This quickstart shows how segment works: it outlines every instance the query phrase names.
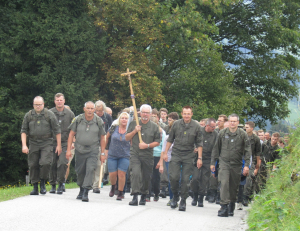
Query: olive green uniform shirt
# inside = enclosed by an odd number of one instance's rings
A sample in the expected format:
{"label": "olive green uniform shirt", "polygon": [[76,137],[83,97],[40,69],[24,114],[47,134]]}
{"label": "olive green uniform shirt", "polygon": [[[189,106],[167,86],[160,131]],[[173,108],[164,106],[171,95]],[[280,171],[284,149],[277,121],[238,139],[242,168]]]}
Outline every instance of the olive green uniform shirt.
{"label": "olive green uniform shirt", "polygon": [[225,165],[229,167],[232,166],[242,166],[242,160],[244,155],[245,162],[245,166],[249,166],[250,162],[250,158],[252,153],[251,151],[251,147],[247,133],[243,130],[239,128],[233,133],[230,132],[229,127],[221,130],[219,134],[216,142],[212,152],[211,165],[215,165],[215,161],[219,158],[220,166]]}
{"label": "olive green uniform shirt", "polygon": [[[174,143],[173,147],[172,148],[172,155],[177,154],[189,154],[193,152],[195,148],[202,147],[203,145],[203,139],[202,134],[200,130],[201,127],[197,121],[193,120],[192,119],[190,123],[186,124],[183,119],[182,119],[175,121],[169,133],[169,138],[168,136],[167,142]],[[173,142],[176,138],[176,142],[175,143]]]}
{"label": "olive green uniform shirt", "polygon": [[201,127],[201,133],[203,136],[203,142],[202,159],[205,160],[211,160],[211,154],[215,143],[217,139],[218,133],[215,131],[211,132],[207,132],[205,131],[205,127]]}
{"label": "olive green uniform shirt", "polygon": [[257,156],[261,157],[262,153],[261,149],[261,145],[260,140],[258,136],[254,134],[250,135],[252,136],[248,136],[250,141],[252,154],[252,161],[251,166],[255,166],[257,163]]}
{"label": "olive green uniform shirt", "polygon": [[[40,114],[37,114],[35,110],[34,109],[25,114],[25,115],[23,120],[21,129],[21,133],[25,133],[29,138],[29,142],[33,144],[38,144],[43,143],[46,141],[48,141],[52,143],[53,138],[53,134],[56,135],[61,133],[61,130],[57,120],[53,112],[46,109],[43,109]],[[48,122],[46,118],[46,116],[48,118]],[[47,116],[44,114],[47,113]]]}
{"label": "olive green uniform shirt", "polygon": [[95,113],[93,118],[91,121],[87,121],[84,114],[81,114],[73,119],[72,123],[69,127],[72,131],[76,132],[76,136],[75,149],[82,154],[91,152],[95,150],[99,150],[101,135],[105,135],[104,124],[101,118],[99,117],[98,117]]}
{"label": "olive green uniform shirt", "polygon": [[274,146],[270,145],[269,147],[268,145],[268,149],[266,153],[265,151],[264,154],[262,161],[262,164],[265,165],[266,165],[266,163],[270,162],[274,162],[275,160],[280,158],[279,153],[279,151],[275,151],[280,149],[281,148],[277,145]]}
{"label": "olive green uniform shirt", "polygon": [[[69,126],[75,117],[74,113],[68,109],[64,107],[63,111],[61,112],[59,112],[55,107],[50,109],[55,115],[60,126],[61,130],[61,143],[67,143],[70,131]],[[56,136],[53,136],[54,140],[53,144],[55,147],[57,143],[56,140]]]}
{"label": "olive green uniform shirt", "polygon": [[[160,134],[158,126],[154,122],[150,121],[149,122],[145,124],[141,123],[141,120],[139,120],[139,124],[141,127],[141,133],[142,139],[144,143],[149,144],[153,142],[157,142],[160,143]],[[132,138],[132,144],[130,150],[130,154],[144,156],[149,156],[153,157],[153,148],[143,149],[139,149],[139,142],[138,133],[136,133]],[[130,133],[135,129],[136,125],[136,121],[132,121],[129,126],[127,132],[128,133]]]}

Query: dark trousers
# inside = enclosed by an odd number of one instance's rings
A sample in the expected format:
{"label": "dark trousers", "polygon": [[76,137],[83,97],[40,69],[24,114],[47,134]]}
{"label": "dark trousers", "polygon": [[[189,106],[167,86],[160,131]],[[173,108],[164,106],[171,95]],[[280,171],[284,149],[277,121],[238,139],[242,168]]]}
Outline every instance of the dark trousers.
{"label": "dark trousers", "polygon": [[95,169],[96,171],[98,156],[99,150],[98,148],[88,153],[83,154],[79,153],[75,148],[75,169],[77,176],[77,182],[78,186],[88,189],[92,189],[93,181],[94,183]]}
{"label": "dark trousers", "polygon": [[53,158],[51,166],[50,171],[49,183],[52,185],[55,185],[57,181],[59,183],[63,183],[65,182],[65,178],[67,167],[68,161],[66,158],[67,143],[62,143],[62,151],[59,157],[57,153],[55,153],[56,149],[56,145],[54,148],[53,146]]}
{"label": "dark trousers", "polygon": [[194,193],[204,196],[206,193],[206,188],[211,174],[210,165],[210,160],[203,160],[203,164],[201,168],[199,169],[196,167],[194,167],[193,176],[191,184],[191,188]]}
{"label": "dark trousers", "polygon": [[154,163],[153,156],[140,156],[135,154],[130,156],[131,179],[132,194],[142,193],[143,194],[148,194],[149,192],[149,184],[151,181],[151,177]]}
{"label": "dark trousers", "polygon": [[[192,175],[194,166],[193,164],[194,156],[195,156],[194,152],[192,152],[188,154],[173,154],[172,152],[172,157],[170,162],[169,165],[169,169],[171,188],[174,195],[178,195],[178,193],[180,189],[180,178],[181,180],[181,198],[185,200],[188,196],[190,177]],[[181,168],[182,170],[182,175],[181,172]]]}
{"label": "dark trousers", "polygon": [[37,183],[42,179],[47,180],[49,175],[50,168],[52,160],[52,140],[50,144],[49,142],[42,144],[39,145],[35,144],[29,144],[28,164],[30,172],[30,179],[32,184]]}
{"label": "dark trousers", "polygon": [[160,191],[160,176],[159,169],[156,169],[156,165],[157,165],[160,159],[160,157],[153,157],[154,159],[154,163],[153,168],[152,177],[151,181],[149,185],[149,194],[150,196],[152,191],[155,195],[155,196],[159,196],[158,195]]}
{"label": "dark trousers", "polygon": [[228,204],[231,202],[236,202],[236,198],[241,178],[241,166],[227,166],[221,165],[219,171],[219,173],[218,177],[221,183],[220,193],[220,197],[221,199],[220,204]]}

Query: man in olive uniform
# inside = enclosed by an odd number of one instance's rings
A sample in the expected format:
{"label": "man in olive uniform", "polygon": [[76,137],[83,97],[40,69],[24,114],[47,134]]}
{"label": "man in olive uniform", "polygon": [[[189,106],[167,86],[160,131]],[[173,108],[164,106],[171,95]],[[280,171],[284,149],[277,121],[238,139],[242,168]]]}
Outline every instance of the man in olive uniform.
{"label": "man in olive uniform", "polygon": [[[211,174],[209,181],[209,188],[207,194],[206,201],[207,199],[209,203],[213,203],[216,202],[216,204],[220,204],[220,193],[219,189],[220,189],[217,176],[214,176],[217,174]],[[218,123],[218,128],[217,128],[214,130],[218,133],[223,129],[225,128],[225,124],[228,123],[228,118],[226,115],[222,114],[218,116],[217,125]]]}
{"label": "man in olive uniform", "polygon": [[[53,133],[56,136],[57,144],[55,151],[59,156],[62,150],[61,145],[61,131],[59,125],[55,116],[52,112],[44,108],[44,100],[41,96],[34,97],[33,104],[34,110],[30,110],[25,116],[23,121],[21,130],[22,150],[23,153],[28,154],[28,162],[30,173],[30,178],[31,182],[34,186],[34,188],[30,195],[38,195],[38,183],[40,180],[40,194],[46,194],[45,182],[48,178],[51,164],[52,160],[52,155]],[[28,150],[27,143],[27,135],[29,139],[29,148]]]}
{"label": "man in olive uniform", "polygon": [[[102,119],[104,124],[104,129],[106,133],[110,127],[112,123],[112,118],[106,111],[107,108],[105,103],[103,101],[99,100],[95,102],[95,113]],[[93,193],[100,193],[99,183],[100,175],[101,164],[100,159],[101,150],[99,149],[98,159],[97,166],[95,173],[95,176],[93,186]],[[106,163],[104,171],[105,173],[103,179],[103,183],[105,186],[108,182],[108,166]]]}
{"label": "man in olive uniform", "polygon": [[84,113],[74,118],[69,128],[71,130],[69,134],[67,151],[66,156],[68,160],[71,155],[71,147],[73,142],[73,138],[76,133],[75,150],[75,169],[77,176],[77,183],[80,188],[79,194],[76,199],[80,199],[85,202],[89,202],[88,195],[89,190],[93,188],[92,187],[94,179],[95,172],[97,165],[99,149],[99,143],[101,147],[101,161],[104,162],[105,160],[105,156],[104,152],[105,146],[105,133],[102,119],[95,114],[95,104],[90,101],[85,103],[84,109]]}
{"label": "man in olive uniform", "polygon": [[49,182],[52,187],[49,193],[56,193],[56,182],[58,182],[59,186],[57,190],[57,194],[62,194],[64,189],[65,176],[66,174],[68,161],[66,158],[67,142],[69,135],[70,129],[68,128],[75,116],[73,112],[68,109],[64,106],[65,100],[63,93],[57,93],[54,98],[55,108],[50,109],[55,115],[60,125],[61,131],[61,138],[62,152],[59,156],[55,151],[55,147],[57,146],[57,142],[54,136],[53,143],[53,159],[50,171],[50,178]]}
{"label": "man in olive uniform", "polygon": [[174,143],[172,150],[171,159],[169,166],[169,173],[171,188],[174,196],[171,202],[171,208],[176,208],[179,200],[179,182],[181,177],[181,199],[179,207],[179,211],[186,211],[186,199],[188,196],[188,186],[190,179],[190,177],[193,173],[193,163],[195,156],[194,149],[197,148],[198,153],[197,164],[197,169],[201,168],[202,164],[202,135],[200,131],[201,128],[198,122],[192,119],[193,114],[191,106],[184,106],[181,113],[183,119],[175,121],[168,136],[165,152],[163,157],[166,162],[168,159],[167,153],[172,144]]}
{"label": "man in olive uniform", "polygon": [[269,132],[265,132],[265,143],[269,148],[271,144],[271,137]]}
{"label": "man in olive uniform", "polygon": [[203,198],[206,193],[206,187],[210,177],[211,173],[210,167],[211,157],[211,153],[217,138],[218,134],[215,130],[216,124],[216,123],[215,119],[211,118],[209,118],[206,122],[205,128],[201,127],[201,132],[203,136],[203,141],[202,160],[203,164],[201,168],[199,169],[195,167],[191,184],[191,188],[193,192],[194,198],[193,196],[192,206],[196,206],[198,201],[198,207],[203,207]]}
{"label": "man in olive uniform", "polygon": [[[280,158],[279,155],[279,151],[276,151],[280,149],[280,148],[278,145],[278,141],[280,137],[280,134],[276,132],[277,133],[272,134],[270,145],[270,146],[265,145],[267,146],[267,151],[264,151],[261,159],[260,180],[261,187],[264,188],[266,183],[267,178],[269,173],[272,169],[268,169],[267,164],[267,163],[272,162],[276,161],[275,160]],[[275,168],[275,165],[273,165],[273,168]]]}
{"label": "man in olive uniform", "polygon": [[239,185],[241,178],[242,160],[244,155],[245,165],[243,171],[243,175],[247,176],[249,172],[249,168],[251,153],[251,147],[247,133],[242,129],[238,128],[239,122],[239,115],[233,114],[229,116],[230,127],[220,131],[212,152],[211,167],[211,171],[214,172],[215,170],[215,161],[219,158],[219,169],[218,178],[221,183],[220,194],[221,199],[220,203],[222,208],[218,212],[218,216],[224,217],[233,216],[233,212],[235,208],[235,203]]}
{"label": "man in olive uniform", "polygon": [[261,145],[259,137],[254,134],[253,131],[255,127],[255,123],[251,121],[249,121],[245,123],[245,127],[247,135],[248,135],[251,146],[252,156],[252,160],[250,169],[249,174],[246,179],[246,183],[244,187],[244,193],[243,191],[244,197],[244,201],[249,201],[250,198],[253,194],[254,188],[257,184],[257,176],[260,165],[261,149]]}
{"label": "man in olive uniform", "polygon": [[[142,193],[141,198],[139,202],[139,205],[146,205],[146,196],[149,192],[149,185],[151,178],[154,163],[153,154],[153,148],[160,145],[160,134],[158,126],[150,120],[152,109],[150,105],[145,104],[140,107],[141,117],[139,121],[139,126],[136,125],[136,121],[132,121],[129,126],[127,132],[125,136],[126,142],[131,140],[132,144],[130,150],[130,157],[131,179],[131,183],[133,199],[128,205],[138,206],[138,193]],[[142,143],[139,142],[138,134],[139,130],[141,133]]]}
{"label": "man in olive uniform", "polygon": [[[268,155],[269,149],[269,148],[264,141],[265,141],[265,137],[263,129],[258,131],[258,136],[260,139],[262,149],[262,153],[259,165],[260,167],[260,169],[258,173],[258,178],[259,190],[263,189],[265,186],[266,180],[266,176],[263,175],[265,166],[262,166],[262,160]],[[248,205],[247,203],[246,206]]]}

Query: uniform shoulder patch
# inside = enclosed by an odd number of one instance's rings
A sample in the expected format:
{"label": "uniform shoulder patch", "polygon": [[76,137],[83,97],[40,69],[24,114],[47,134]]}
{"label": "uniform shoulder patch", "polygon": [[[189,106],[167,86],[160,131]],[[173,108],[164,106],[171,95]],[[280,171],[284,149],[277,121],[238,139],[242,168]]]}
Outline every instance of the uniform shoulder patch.
{"label": "uniform shoulder patch", "polygon": [[71,124],[75,122],[76,118],[77,117],[73,118],[72,122],[71,123]]}

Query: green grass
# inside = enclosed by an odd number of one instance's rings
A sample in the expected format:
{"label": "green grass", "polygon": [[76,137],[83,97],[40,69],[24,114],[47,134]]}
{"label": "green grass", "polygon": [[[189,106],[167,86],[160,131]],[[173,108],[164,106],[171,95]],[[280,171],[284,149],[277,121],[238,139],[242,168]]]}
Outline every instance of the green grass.
{"label": "green grass", "polygon": [[287,148],[286,153],[282,153],[282,160],[275,164],[279,169],[273,172],[267,182],[266,189],[259,194],[255,196],[254,201],[249,212],[249,216],[247,221],[249,226],[249,230],[286,230],[291,231],[296,230],[300,230],[300,185],[300,127],[291,135],[290,144]]}
{"label": "green grass", "polygon": [[[0,190],[0,202],[9,200],[24,196],[29,195],[33,188],[33,186],[28,186],[15,187],[14,185],[14,187],[3,189]],[[77,184],[75,183],[68,183],[70,184],[65,184],[65,188],[67,189],[78,188]],[[46,188],[48,192],[51,188],[51,185],[47,185]]]}

